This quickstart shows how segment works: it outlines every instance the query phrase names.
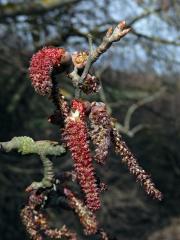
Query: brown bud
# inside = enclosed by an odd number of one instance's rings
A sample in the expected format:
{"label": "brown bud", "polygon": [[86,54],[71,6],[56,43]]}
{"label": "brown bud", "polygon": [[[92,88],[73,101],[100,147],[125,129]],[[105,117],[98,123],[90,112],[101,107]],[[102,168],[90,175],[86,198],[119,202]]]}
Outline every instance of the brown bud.
{"label": "brown bud", "polygon": [[79,69],[84,68],[87,62],[88,56],[89,56],[88,52],[82,51],[84,52],[74,52],[72,55],[72,61],[75,67],[77,67]]}

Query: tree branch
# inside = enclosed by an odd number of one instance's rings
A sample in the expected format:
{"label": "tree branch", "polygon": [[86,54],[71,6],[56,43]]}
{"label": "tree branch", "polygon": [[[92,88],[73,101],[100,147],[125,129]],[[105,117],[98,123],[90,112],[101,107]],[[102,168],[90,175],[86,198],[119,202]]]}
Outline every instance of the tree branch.
{"label": "tree branch", "polygon": [[58,143],[53,141],[46,140],[38,141],[34,141],[32,138],[25,136],[21,137],[15,137],[11,140],[7,142],[0,142],[0,151],[11,152],[9,151],[16,150],[23,155],[28,154],[37,154],[41,156],[53,155],[54,156],[59,156],[66,152],[65,148],[61,145],[58,145]]}
{"label": "tree branch", "polygon": [[48,141],[48,140],[41,141],[37,141],[35,142],[32,138],[24,136],[25,137],[15,137],[11,140],[7,142],[0,142],[0,151],[3,151],[8,152],[12,150],[19,150],[17,151],[24,155],[27,154],[37,154],[39,155],[43,165],[44,172],[42,180],[38,182],[34,182],[25,190],[27,191],[38,190],[36,189],[43,188],[47,188],[52,187],[53,184],[55,179],[54,178],[54,173],[53,164],[49,158],[46,156],[49,155],[59,156],[65,153],[65,148],[57,143],[57,142]]}
{"label": "tree branch", "polygon": [[28,2],[17,3],[19,4],[11,3],[1,4],[0,7],[0,21],[2,21],[7,18],[14,18],[21,15],[27,15],[25,16],[32,15],[45,14],[45,13],[53,10],[59,8],[80,2],[80,0],[56,0],[46,1],[42,0],[38,3],[32,2],[26,3]]}
{"label": "tree branch", "polygon": [[[74,97],[79,98],[80,96],[80,92],[81,90],[76,87],[81,85],[83,85],[82,84],[88,73],[93,63],[97,61],[100,56],[109,49],[114,42],[121,41],[119,40],[125,36],[125,35],[131,31],[131,29],[130,27],[126,25],[125,21],[121,21],[115,28],[114,31],[112,27],[109,28],[100,45],[99,45],[94,51],[90,45],[90,52],[86,62],[86,64],[81,75],[78,77],[76,66],[73,72],[69,74],[69,76],[75,84],[76,90],[76,96]],[[77,78],[75,79],[74,80],[74,75]]]}
{"label": "tree branch", "polygon": [[125,117],[124,124],[124,128],[128,130],[130,129],[130,124],[132,117],[132,116],[136,110],[140,108],[142,106],[155,100],[161,96],[161,95],[165,93],[166,89],[165,87],[161,88],[160,90],[153,94],[145,98],[140,100],[136,103],[132,105],[131,106],[128,110]]}
{"label": "tree branch", "polygon": [[131,33],[135,35],[139,38],[143,38],[150,41],[162,44],[172,45],[176,46],[180,46],[180,42],[177,42],[173,40],[169,40],[162,38],[154,36],[149,36],[138,32],[133,29],[132,29]]}
{"label": "tree branch", "polygon": [[147,17],[152,14],[161,12],[162,11],[164,10],[162,8],[158,8],[156,9],[149,9],[145,11],[141,14],[132,19],[129,23],[129,25],[133,25],[134,24],[138,21],[142,19]]}

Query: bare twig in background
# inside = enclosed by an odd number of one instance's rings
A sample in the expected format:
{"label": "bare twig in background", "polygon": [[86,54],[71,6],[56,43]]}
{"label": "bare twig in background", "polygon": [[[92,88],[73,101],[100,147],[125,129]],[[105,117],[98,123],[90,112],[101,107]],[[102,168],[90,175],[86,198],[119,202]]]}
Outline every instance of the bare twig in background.
{"label": "bare twig in background", "polygon": [[133,134],[134,132],[136,133],[138,129],[142,129],[143,125],[141,125],[137,126],[130,131],[130,127],[130,123],[133,115],[135,111],[141,107],[146,104],[154,101],[160,97],[165,93],[166,89],[167,88],[163,87],[158,91],[156,92],[151,95],[150,95],[145,98],[140,100],[136,103],[130,106],[130,107],[127,112],[125,116],[124,123],[124,127],[125,131],[129,131]]}
{"label": "bare twig in background", "polygon": [[135,31],[134,29],[130,32],[135,35],[139,38],[145,39],[151,41],[151,42],[155,42],[161,44],[169,45],[180,46],[180,43],[178,39],[177,38],[177,42],[176,40],[171,40],[173,41],[170,40],[155,36],[149,36],[136,31],[136,29]]}
{"label": "bare twig in background", "polygon": [[0,17],[0,21],[4,21],[4,19],[9,18],[14,18],[18,16],[25,15],[36,15],[43,14],[49,11],[50,11],[66,6],[80,2],[80,0],[56,0],[46,1],[42,0],[38,2],[32,2],[26,3],[28,2],[17,3],[13,3],[9,4],[9,3],[0,4],[0,13],[1,13]]}
{"label": "bare twig in background", "polygon": [[156,100],[160,97],[165,93],[166,89],[165,87],[162,87],[160,90],[151,95],[150,95],[147,97],[138,101],[138,102],[130,106],[125,116],[124,123],[123,125],[117,122],[116,121],[116,126],[117,130],[118,130],[123,133],[130,137],[134,137],[135,134],[145,128],[150,126],[147,124],[139,124],[131,128],[131,121],[134,113],[141,107],[147,104],[148,103],[152,102]]}
{"label": "bare twig in background", "polygon": [[[117,121],[116,122],[116,129],[130,137],[134,137],[136,133],[140,131],[145,128],[149,127],[149,125],[147,124],[139,124],[131,128],[131,121],[134,113],[141,107],[147,104],[156,100],[162,96],[166,91],[166,87],[161,87],[158,91],[152,94],[150,94],[146,97],[140,100],[129,107],[125,116],[124,120],[124,124],[122,124]],[[108,101],[103,87],[102,80],[100,80],[100,83],[101,87],[99,93],[100,99],[104,102],[106,103],[108,113],[111,114],[112,112],[112,106],[114,106],[114,104],[117,108],[120,105],[122,105],[122,101],[113,103],[108,103]],[[104,70],[108,67],[108,64],[102,68],[97,70],[96,73],[99,79],[101,79],[102,74]]]}
{"label": "bare twig in background", "polygon": [[153,9],[147,9],[141,14],[135,17],[127,23],[129,23],[129,25],[133,25],[134,24],[140,20],[145,18],[153,14],[158,13],[163,11],[163,9],[161,8],[157,8]]}

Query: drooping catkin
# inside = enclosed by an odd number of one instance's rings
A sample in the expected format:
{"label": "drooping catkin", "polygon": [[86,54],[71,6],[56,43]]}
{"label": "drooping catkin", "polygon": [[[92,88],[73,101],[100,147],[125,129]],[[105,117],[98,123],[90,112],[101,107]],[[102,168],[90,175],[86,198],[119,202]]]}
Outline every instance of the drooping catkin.
{"label": "drooping catkin", "polygon": [[61,60],[64,55],[65,55],[65,51],[63,48],[49,47],[44,47],[44,48],[40,50],[32,56],[32,58],[30,62],[29,73],[32,84],[35,89],[35,91],[41,95],[50,95],[52,90],[53,85],[52,80],[52,75],[51,77],[52,72],[55,68],[59,68],[61,64]]}
{"label": "drooping catkin", "polygon": [[110,134],[111,130],[110,117],[107,112],[105,104],[101,102],[97,103],[98,102],[93,102],[95,103],[92,103],[91,111],[89,116],[91,129],[90,134],[91,139],[95,147],[95,154],[94,159],[98,162],[102,164],[104,164],[106,160],[107,157],[111,139]]}
{"label": "drooping catkin", "polygon": [[88,208],[83,202],[83,201],[76,197],[73,192],[72,193],[69,189],[65,188],[64,191],[65,194],[68,200],[68,203],[71,208],[74,209],[75,213],[78,215],[80,222],[84,228],[84,233],[87,235],[91,235],[96,233],[98,229],[98,223],[95,214],[91,211]]}
{"label": "drooping catkin", "polygon": [[111,122],[112,126],[112,139],[115,145],[115,150],[118,155],[119,153],[122,158],[122,162],[126,164],[129,170],[129,172],[135,176],[137,181],[141,183],[142,187],[143,186],[146,193],[154,198],[159,199],[157,200],[162,200],[162,193],[156,188],[154,183],[153,183],[151,178],[149,174],[140,166],[137,160],[131,152],[124,141],[123,141],[122,137],[119,133],[115,126],[113,119]]}
{"label": "drooping catkin", "polygon": [[64,137],[66,144],[70,151],[72,155],[72,159],[74,160],[74,165],[77,177],[77,178],[84,193],[85,194],[87,206],[94,211],[100,208],[99,190],[98,189],[94,173],[94,168],[92,163],[92,159],[89,147],[88,136],[88,132],[85,120],[85,107],[84,103],[78,100],[73,100],[72,105],[72,109],[70,115],[66,118],[65,122]]}
{"label": "drooping catkin", "polygon": [[43,240],[45,236],[46,236],[53,239],[60,239],[63,237],[67,237],[67,239],[73,240],[77,240],[76,234],[70,230],[64,225],[60,229],[54,228],[56,229],[52,229],[49,225],[47,218],[41,208],[43,204],[46,199],[46,195],[42,194],[44,193],[39,194],[38,195],[36,191],[32,191],[30,194],[28,203],[21,211],[21,217],[22,221],[25,226],[27,231],[29,234],[31,239],[36,240]]}

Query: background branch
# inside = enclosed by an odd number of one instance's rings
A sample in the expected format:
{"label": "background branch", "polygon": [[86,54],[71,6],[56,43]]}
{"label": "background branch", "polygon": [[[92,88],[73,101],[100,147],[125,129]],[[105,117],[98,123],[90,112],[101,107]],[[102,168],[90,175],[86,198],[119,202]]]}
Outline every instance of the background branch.
{"label": "background branch", "polygon": [[49,1],[41,0],[42,1],[33,2],[35,1],[30,2],[14,3],[0,4],[0,21],[4,21],[4,19],[9,18],[14,18],[18,16],[25,15],[37,15],[44,14],[47,12],[52,11],[56,9],[61,8],[65,6],[67,6],[67,7],[72,4],[75,4],[80,2],[80,0],[53,0]]}

